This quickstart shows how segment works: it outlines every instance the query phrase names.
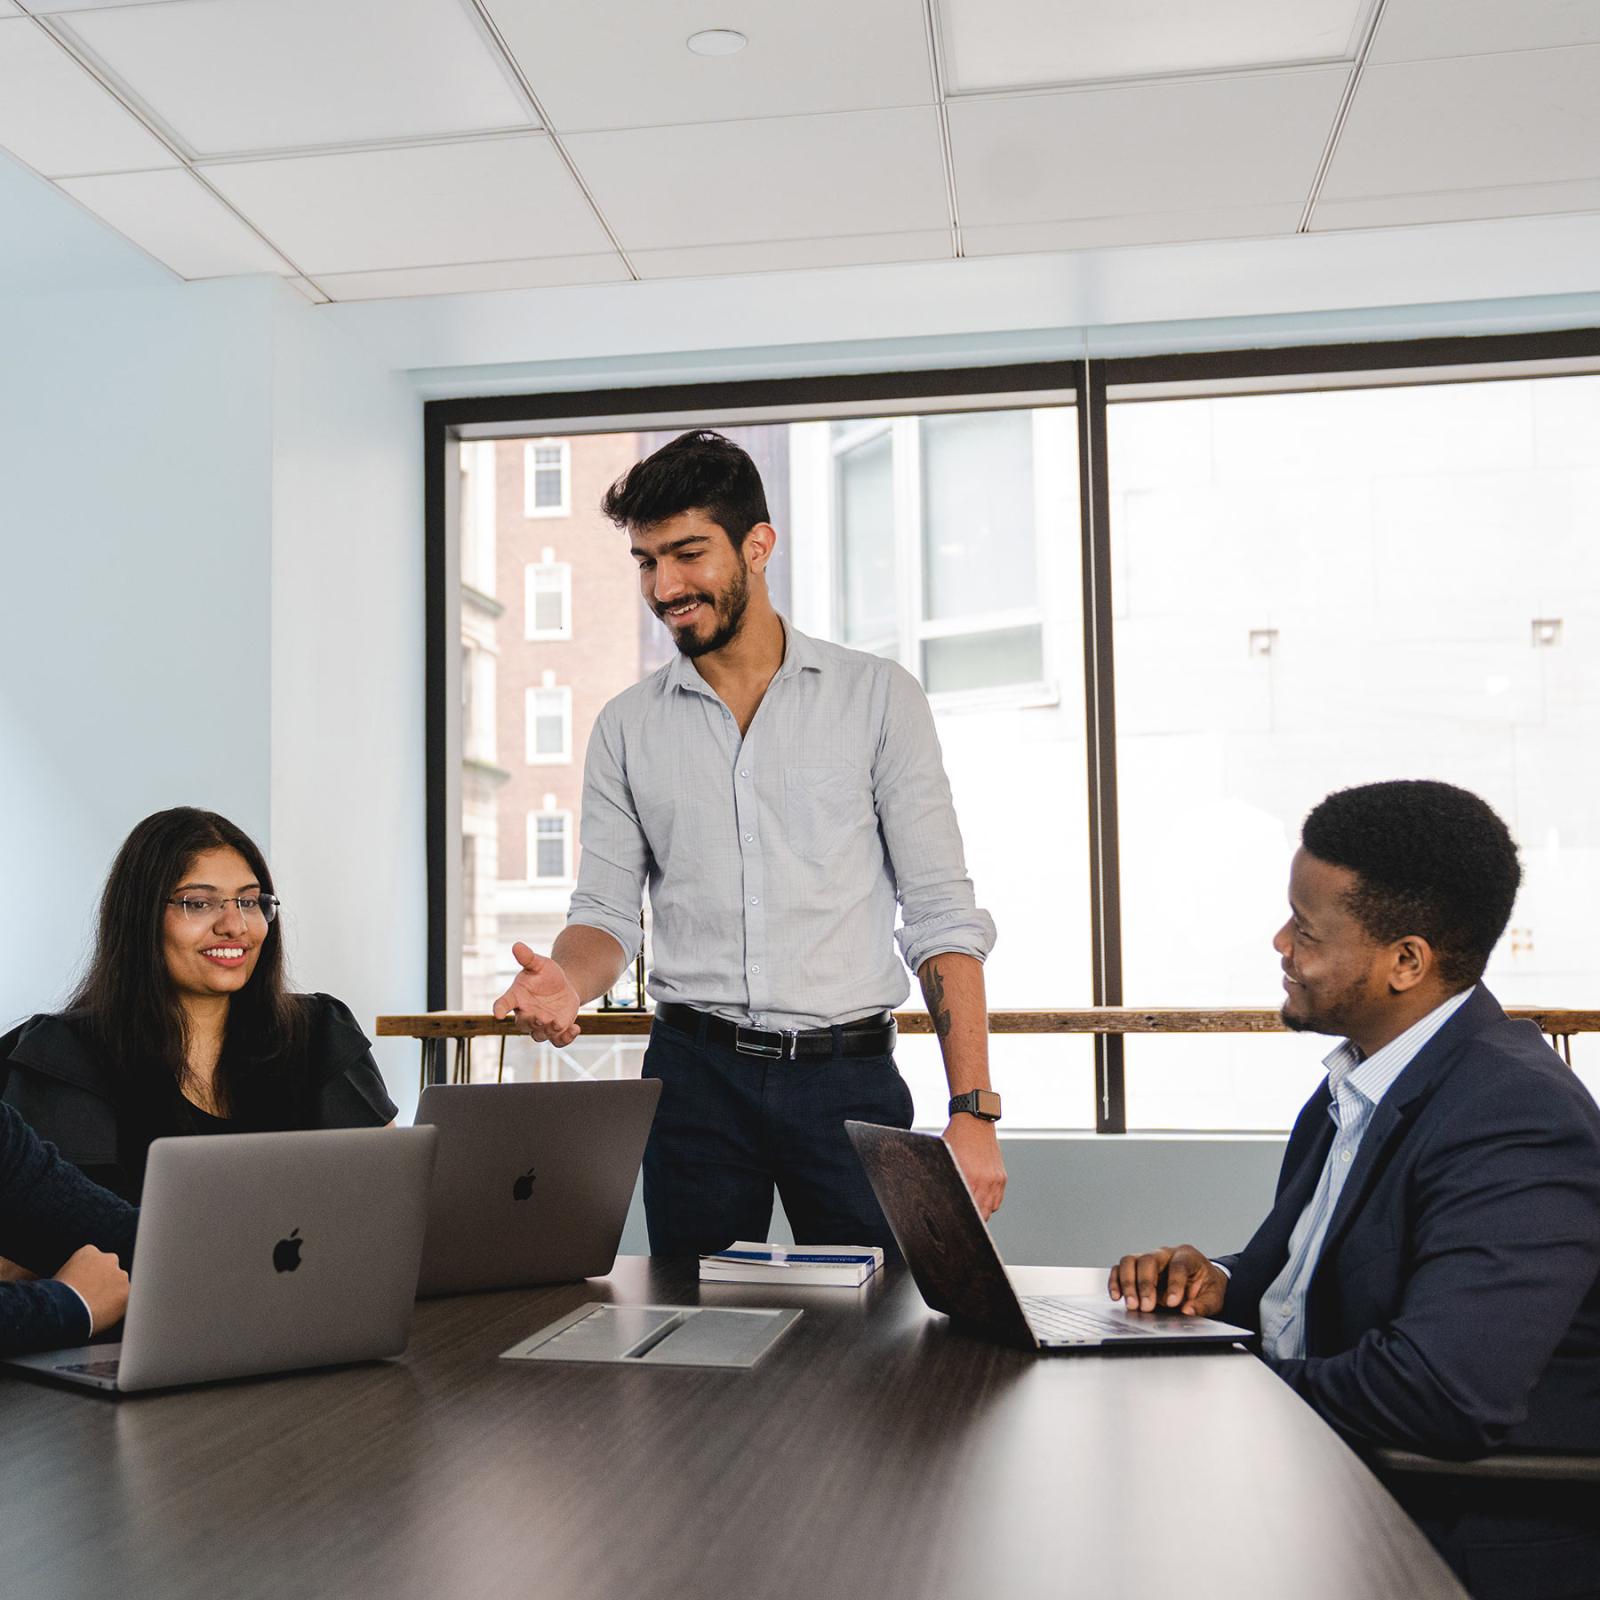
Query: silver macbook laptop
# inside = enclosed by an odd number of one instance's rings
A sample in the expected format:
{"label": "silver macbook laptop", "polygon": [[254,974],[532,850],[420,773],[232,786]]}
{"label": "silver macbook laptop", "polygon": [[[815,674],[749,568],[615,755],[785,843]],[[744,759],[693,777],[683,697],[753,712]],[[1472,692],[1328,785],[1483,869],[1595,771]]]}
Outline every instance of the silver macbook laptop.
{"label": "silver macbook laptop", "polygon": [[437,1136],[433,1129],[375,1128],[160,1139],[151,1144],[122,1341],[17,1358],[9,1364],[100,1389],[129,1392],[399,1355],[408,1342]]}
{"label": "silver macbook laptop", "polygon": [[847,1120],[845,1126],[925,1302],[935,1309],[1002,1342],[1032,1350],[1079,1351],[1109,1347],[1170,1350],[1231,1344],[1256,1337],[1248,1330],[1210,1319],[1153,1312],[1131,1312],[1103,1297],[1068,1295],[1016,1295],[995,1244],[942,1137]]}
{"label": "silver macbook laptop", "polygon": [[440,1145],[418,1292],[424,1295],[547,1284],[605,1275],[613,1266],[661,1089],[656,1078],[521,1084],[430,1086],[421,1095],[415,1121],[438,1127]]}

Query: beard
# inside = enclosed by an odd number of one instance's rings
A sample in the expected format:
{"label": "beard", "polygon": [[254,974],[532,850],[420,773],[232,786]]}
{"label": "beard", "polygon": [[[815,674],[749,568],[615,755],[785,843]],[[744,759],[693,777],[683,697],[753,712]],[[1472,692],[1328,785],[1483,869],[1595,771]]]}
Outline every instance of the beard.
{"label": "beard", "polygon": [[1348,1018],[1359,1009],[1366,981],[1357,977],[1336,994],[1328,997],[1313,1005],[1309,995],[1305,995],[1307,1009],[1301,1014],[1291,1014],[1287,996],[1280,1011],[1280,1016],[1286,1028],[1295,1032],[1308,1032],[1329,1035],[1349,1035]]}
{"label": "beard", "polygon": [[[702,639],[688,629],[673,629],[669,623],[668,628],[680,653],[692,660],[721,649],[733,640],[740,631],[749,600],[748,568],[745,564],[741,552],[739,572],[719,597],[700,592],[691,598],[711,608],[714,620],[712,631]],[[657,608],[657,615],[665,622],[664,608]]]}

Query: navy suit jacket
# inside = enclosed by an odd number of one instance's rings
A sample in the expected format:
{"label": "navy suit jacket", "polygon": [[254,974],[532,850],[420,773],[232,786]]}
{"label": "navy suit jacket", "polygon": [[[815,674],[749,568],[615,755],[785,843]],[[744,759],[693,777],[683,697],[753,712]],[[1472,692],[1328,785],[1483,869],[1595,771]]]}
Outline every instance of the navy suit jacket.
{"label": "navy suit jacket", "polygon": [[[1274,1366],[1327,1421],[1353,1439],[1464,1459],[1502,1447],[1600,1452],[1600,1108],[1531,1022],[1510,1020],[1481,985],[1397,1078],[1372,1117],[1331,1221],[1306,1298],[1307,1357]],[[1218,1258],[1232,1273],[1222,1317],[1258,1329],[1260,1298],[1286,1264],[1290,1234],[1315,1188],[1334,1133],[1325,1083],[1302,1109],[1288,1143],[1273,1210],[1240,1255]]]}

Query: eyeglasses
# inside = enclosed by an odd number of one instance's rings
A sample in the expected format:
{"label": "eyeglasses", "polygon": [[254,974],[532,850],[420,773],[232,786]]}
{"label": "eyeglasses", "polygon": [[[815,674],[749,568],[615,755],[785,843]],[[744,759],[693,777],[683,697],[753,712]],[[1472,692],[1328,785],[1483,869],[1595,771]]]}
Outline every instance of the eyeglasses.
{"label": "eyeglasses", "polygon": [[171,898],[166,903],[180,909],[189,920],[202,921],[215,917],[229,904],[236,906],[240,915],[246,918],[258,918],[267,923],[274,921],[280,906],[279,898],[268,893],[257,896],[224,897],[220,899],[198,896],[185,895]]}

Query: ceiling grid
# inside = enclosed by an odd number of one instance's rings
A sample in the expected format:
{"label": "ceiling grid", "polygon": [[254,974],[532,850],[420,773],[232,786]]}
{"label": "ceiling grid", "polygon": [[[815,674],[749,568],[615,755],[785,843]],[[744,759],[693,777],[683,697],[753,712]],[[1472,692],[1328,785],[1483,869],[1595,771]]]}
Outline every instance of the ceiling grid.
{"label": "ceiling grid", "polygon": [[[1600,0],[1451,0],[1207,0],[810,0],[804,11],[759,0],[647,0],[604,7],[531,0],[0,0],[0,147],[185,278],[274,271],[312,300],[350,300],[1261,238],[1600,210]],[[708,58],[688,43],[709,29],[734,50]]]}

